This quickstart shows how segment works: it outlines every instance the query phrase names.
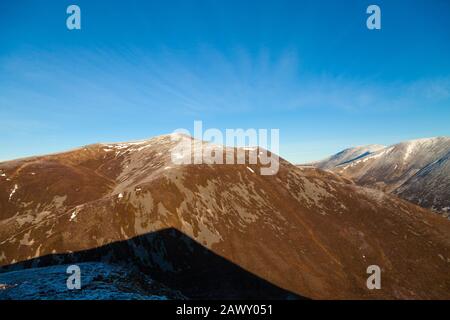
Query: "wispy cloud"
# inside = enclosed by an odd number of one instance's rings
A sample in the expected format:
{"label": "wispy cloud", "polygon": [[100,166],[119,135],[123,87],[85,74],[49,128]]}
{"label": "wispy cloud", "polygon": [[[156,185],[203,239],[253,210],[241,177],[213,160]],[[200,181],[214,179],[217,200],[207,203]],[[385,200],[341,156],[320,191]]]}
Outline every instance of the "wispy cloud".
{"label": "wispy cloud", "polygon": [[211,112],[238,113],[262,110],[269,112],[302,108],[336,108],[351,111],[372,110],[385,111],[394,108],[415,108],[426,107],[430,102],[448,101],[450,97],[450,78],[430,79],[421,79],[411,82],[398,82],[384,83],[368,79],[353,79],[338,75],[309,75],[300,69],[298,52],[286,50],[276,56],[265,49],[253,54],[239,48],[227,55],[210,48],[203,47],[193,54],[179,53],[162,48],[158,54],[148,55],[144,52],[128,48],[117,54],[100,50],[53,55],[47,52],[30,52],[1,60],[2,104],[17,103],[29,96],[36,95],[50,107],[57,104],[59,110],[77,105],[86,108],[106,108],[112,112],[117,108],[151,109],[157,111],[167,111],[167,107],[174,112],[201,114]]}

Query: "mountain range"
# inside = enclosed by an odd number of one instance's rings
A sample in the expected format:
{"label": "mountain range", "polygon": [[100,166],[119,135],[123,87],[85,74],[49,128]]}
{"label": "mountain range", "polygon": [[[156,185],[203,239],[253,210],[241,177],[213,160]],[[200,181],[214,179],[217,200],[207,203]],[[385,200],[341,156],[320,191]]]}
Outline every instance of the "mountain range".
{"label": "mountain range", "polygon": [[389,146],[375,145],[369,145],[346,149],[328,158],[311,164],[316,167],[336,173],[352,179],[356,184],[367,187],[374,188],[397,195],[402,198],[434,211],[442,213],[447,217],[450,213],[450,137],[436,137],[408,141]]}
{"label": "mountain range", "polygon": [[[279,171],[274,175],[258,175],[261,164],[204,164],[174,165],[170,155],[180,140],[187,140],[195,146],[208,144],[183,135],[173,134],[135,142],[90,145],[66,152],[9,161],[0,163],[0,300],[27,294],[31,298],[48,297],[61,297],[61,290],[38,287],[29,295],[27,279],[55,278],[55,272],[64,272],[65,268],[56,267],[76,263],[86,266],[90,280],[83,284],[79,297],[87,299],[113,281],[107,276],[125,267],[134,277],[156,285],[136,288],[136,283],[110,289],[121,297],[130,291],[149,298],[155,297],[198,299],[248,299],[252,298],[275,299],[450,299],[450,222],[444,218],[399,197],[386,185],[382,188],[364,187],[343,175],[311,167],[298,167],[279,157]],[[354,161],[334,166],[341,169],[354,163],[391,154],[393,158],[397,150],[373,146],[341,158]],[[374,264],[381,268],[382,286],[380,290],[369,290],[367,286],[367,268]],[[416,171],[410,179],[422,170],[408,163],[419,155],[419,142],[414,147],[402,146],[408,155],[402,168],[403,175]],[[427,150],[439,154],[441,139],[436,139]],[[101,277],[92,276],[92,263],[101,263]],[[430,164],[436,156],[424,154],[425,159],[414,163]],[[245,148],[246,155],[261,151],[257,148]],[[237,148],[226,147],[224,153],[236,153]],[[355,160],[360,152],[369,154]],[[397,181],[407,181],[406,177],[399,177]]]}

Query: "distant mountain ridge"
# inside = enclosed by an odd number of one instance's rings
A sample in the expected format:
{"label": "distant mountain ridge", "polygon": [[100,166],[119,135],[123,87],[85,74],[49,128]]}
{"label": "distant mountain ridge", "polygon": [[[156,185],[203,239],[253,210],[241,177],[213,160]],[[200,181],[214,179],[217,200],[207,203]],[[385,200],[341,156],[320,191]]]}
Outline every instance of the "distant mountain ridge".
{"label": "distant mountain ridge", "polygon": [[360,146],[352,148],[348,148],[344,150],[321,161],[312,163],[311,164],[318,167],[322,169],[331,169],[337,166],[353,161],[371,154],[386,147],[382,145],[372,144],[373,145]]}
{"label": "distant mountain ridge", "polygon": [[328,158],[311,164],[319,168],[332,171],[343,175],[353,180],[360,185],[375,188],[392,193],[431,210],[443,213],[447,216],[450,212],[450,137],[434,137],[407,141],[386,147],[377,145],[370,145],[346,149]]}

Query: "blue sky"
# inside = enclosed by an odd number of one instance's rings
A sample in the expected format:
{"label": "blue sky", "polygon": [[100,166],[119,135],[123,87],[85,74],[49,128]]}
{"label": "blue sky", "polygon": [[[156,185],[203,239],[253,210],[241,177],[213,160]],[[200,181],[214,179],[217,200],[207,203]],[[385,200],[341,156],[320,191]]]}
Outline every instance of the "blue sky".
{"label": "blue sky", "polygon": [[[91,143],[135,140],[171,132],[178,128],[193,129],[193,120],[202,120],[205,128],[280,128],[281,155],[294,162],[304,162],[321,158],[350,146],[373,143],[390,144],[409,139],[450,134],[450,2],[446,0],[419,1],[350,1],[256,1],[252,0],[162,1],[24,1],[0,2],[0,160],[59,151]],[[366,28],[366,7],[371,4],[379,4],[382,16],[382,30],[371,31]],[[66,7],[75,3],[81,7],[81,30],[69,31],[66,27]]]}

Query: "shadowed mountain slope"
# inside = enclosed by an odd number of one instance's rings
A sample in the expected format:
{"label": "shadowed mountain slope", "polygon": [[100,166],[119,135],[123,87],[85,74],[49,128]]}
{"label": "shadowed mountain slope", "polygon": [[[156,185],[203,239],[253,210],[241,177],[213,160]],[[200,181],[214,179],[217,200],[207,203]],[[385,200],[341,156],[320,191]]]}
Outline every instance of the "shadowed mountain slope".
{"label": "shadowed mountain slope", "polygon": [[[170,228],[135,237],[128,240],[114,242],[100,247],[73,253],[48,255],[1,268],[1,272],[46,266],[87,262],[99,262],[106,263],[111,266],[118,264],[125,270],[137,269],[129,275],[137,275],[142,274],[140,278],[147,276],[159,283],[163,284],[170,297],[176,296],[173,292],[181,292],[182,296],[192,299],[299,299],[299,296],[282,289],[252,274],[212,252],[192,239],[173,228]],[[157,289],[154,285],[147,289],[152,293],[162,294],[161,285]],[[67,276],[65,270],[61,270],[63,276]],[[3,294],[0,290],[0,300]],[[79,295],[83,292],[74,294]]]}
{"label": "shadowed mountain slope", "polygon": [[172,290],[152,279],[146,274],[126,265],[112,264],[101,262],[76,262],[80,270],[81,290],[75,289],[71,290],[67,289],[67,282],[70,275],[67,270],[74,265],[59,264],[36,268],[29,268],[0,273],[0,300],[125,300],[183,300],[188,299],[178,291]]}

